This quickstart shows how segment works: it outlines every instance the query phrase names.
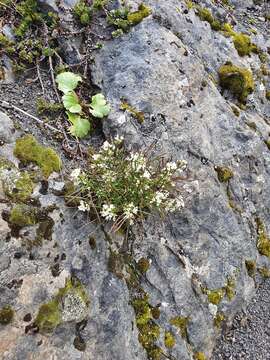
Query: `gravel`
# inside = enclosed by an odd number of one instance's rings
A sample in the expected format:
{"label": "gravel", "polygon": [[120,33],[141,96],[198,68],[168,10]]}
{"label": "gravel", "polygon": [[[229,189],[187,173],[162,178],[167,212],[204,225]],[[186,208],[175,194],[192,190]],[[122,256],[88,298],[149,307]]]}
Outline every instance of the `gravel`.
{"label": "gravel", "polygon": [[213,355],[211,360],[236,360],[240,359],[251,360],[266,360],[270,359],[270,278],[260,285],[260,286],[255,297],[248,307],[246,311],[238,314],[233,321],[232,327],[229,331],[225,331],[222,337],[218,341]]}

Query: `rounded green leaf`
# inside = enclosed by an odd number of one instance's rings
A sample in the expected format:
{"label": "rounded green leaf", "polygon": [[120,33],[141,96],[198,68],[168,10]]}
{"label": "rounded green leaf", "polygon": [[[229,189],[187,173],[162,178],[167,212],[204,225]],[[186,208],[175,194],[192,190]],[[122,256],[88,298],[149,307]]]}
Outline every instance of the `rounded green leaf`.
{"label": "rounded green leaf", "polygon": [[90,105],[91,109],[90,108],[90,113],[95,117],[99,118],[103,118],[103,117],[108,115],[110,111],[110,107],[107,103],[106,105],[106,100],[103,94],[99,93],[92,97],[92,101]]}
{"label": "rounded green leaf", "polygon": [[59,90],[63,92],[65,94],[75,89],[80,81],[82,81],[82,77],[71,72],[64,72],[57,75],[56,80]]}
{"label": "rounded green leaf", "polygon": [[79,115],[76,119],[73,119],[73,124],[69,129],[70,133],[74,136],[80,138],[82,138],[89,134],[90,128],[90,124],[88,120],[80,117]]}
{"label": "rounded green leaf", "polygon": [[66,94],[62,96],[62,98],[64,106],[69,112],[74,113],[80,113],[82,109],[80,103],[79,105],[79,100],[77,96],[74,92],[70,92]]}

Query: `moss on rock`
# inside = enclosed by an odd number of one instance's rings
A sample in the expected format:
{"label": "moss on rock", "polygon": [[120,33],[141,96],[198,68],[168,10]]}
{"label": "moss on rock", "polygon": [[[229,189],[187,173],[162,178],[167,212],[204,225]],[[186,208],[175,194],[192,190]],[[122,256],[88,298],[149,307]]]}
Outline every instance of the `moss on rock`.
{"label": "moss on rock", "polygon": [[250,277],[254,277],[256,273],[256,261],[254,260],[246,260],[245,263],[245,267],[246,265],[247,272]]}
{"label": "moss on rock", "polygon": [[234,45],[240,56],[244,56],[249,55],[253,52],[257,52],[258,51],[257,46],[252,43],[250,38],[248,35],[241,33],[236,33],[234,32],[233,36],[232,34]]}
{"label": "moss on rock", "polygon": [[232,171],[228,168],[226,167],[216,166],[215,169],[216,173],[217,171],[218,178],[220,182],[228,182],[234,175]]}
{"label": "moss on rock", "polygon": [[209,290],[207,290],[207,294],[208,300],[209,302],[215,305],[218,305],[222,300],[224,296],[224,290],[222,287],[221,289]]}
{"label": "moss on rock", "polygon": [[52,332],[60,323],[67,321],[75,321],[80,322],[86,315],[85,311],[89,304],[89,298],[83,286],[78,279],[74,278],[69,278],[66,282],[65,287],[60,289],[53,299],[46,303],[41,305],[39,309],[38,313],[35,319],[34,324],[38,327],[40,332],[45,332],[43,333]]}
{"label": "moss on rock", "polygon": [[145,258],[141,258],[138,262],[137,265],[138,269],[141,273],[145,273],[149,270],[150,266],[150,262],[149,260]]}
{"label": "moss on rock", "polygon": [[43,175],[47,178],[53,171],[59,172],[61,168],[61,161],[59,157],[53,149],[40,145],[32,135],[26,135],[16,141],[16,145],[14,150],[14,154],[22,163],[27,164],[33,162],[37,164],[41,168]]}
{"label": "moss on rock", "polygon": [[8,324],[13,320],[14,316],[14,311],[11,306],[7,305],[2,308],[1,307],[0,314],[0,324],[2,325],[6,325]]}
{"label": "moss on rock", "polygon": [[127,17],[127,19],[132,26],[134,26],[140,23],[144,18],[148,17],[151,13],[151,8],[142,3],[139,6],[137,11],[129,13]]}
{"label": "moss on rock", "polygon": [[169,348],[169,349],[174,347],[175,345],[175,336],[169,331],[165,331],[164,339],[164,343],[167,348]]}
{"label": "moss on rock", "polygon": [[28,226],[33,225],[37,223],[37,210],[33,207],[26,205],[22,204],[18,204],[13,207],[10,213],[9,220],[9,222],[13,225],[20,227]]}
{"label": "moss on rock", "polygon": [[227,298],[231,301],[235,296],[236,280],[231,276],[227,278],[227,282],[224,288]]}
{"label": "moss on rock", "polygon": [[30,199],[31,196],[34,188],[34,185],[30,176],[27,172],[21,172],[18,178],[14,180],[12,188],[4,183],[3,182],[3,187],[6,195],[16,202],[24,202]]}
{"label": "moss on rock", "polygon": [[239,101],[243,103],[246,102],[248,95],[254,91],[254,82],[252,74],[248,69],[242,68],[236,66],[231,63],[227,62],[227,63],[221,66],[218,71],[220,84],[222,88],[228,90],[237,97]]}
{"label": "moss on rock", "polygon": [[194,360],[207,360],[207,359],[204,353],[202,352],[198,352],[194,354]]}
{"label": "moss on rock", "polygon": [[267,234],[266,231],[265,226],[261,219],[257,218],[256,220],[257,228],[257,235],[258,233],[257,242],[257,248],[260,254],[266,256],[270,258],[270,239]]}
{"label": "moss on rock", "polygon": [[223,321],[225,320],[225,316],[223,312],[217,312],[217,313],[214,319],[214,323],[215,327],[220,328]]}
{"label": "moss on rock", "polygon": [[178,328],[182,337],[182,338],[187,339],[187,327],[189,320],[189,318],[187,317],[176,316],[170,320],[170,324]]}

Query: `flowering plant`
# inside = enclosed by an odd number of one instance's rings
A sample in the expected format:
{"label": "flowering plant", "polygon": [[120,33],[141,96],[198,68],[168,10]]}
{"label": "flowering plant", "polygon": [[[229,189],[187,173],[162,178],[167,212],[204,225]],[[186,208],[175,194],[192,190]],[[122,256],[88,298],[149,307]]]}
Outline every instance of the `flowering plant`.
{"label": "flowering plant", "polygon": [[136,218],[143,218],[152,211],[157,211],[162,215],[182,209],[184,206],[184,200],[174,183],[179,179],[177,172],[183,171],[186,167],[186,161],[182,160],[175,163],[171,162],[164,163],[161,159],[151,160],[143,153],[136,152],[128,154],[123,146],[123,139],[118,137],[110,143],[106,140],[99,152],[90,154],[90,162],[88,170],[84,173],[77,169],[72,172],[71,176],[77,188],[81,198],[79,210],[84,211],[88,211],[93,207],[97,214],[106,220],[114,222],[113,229],[115,231],[125,224],[133,224]]}

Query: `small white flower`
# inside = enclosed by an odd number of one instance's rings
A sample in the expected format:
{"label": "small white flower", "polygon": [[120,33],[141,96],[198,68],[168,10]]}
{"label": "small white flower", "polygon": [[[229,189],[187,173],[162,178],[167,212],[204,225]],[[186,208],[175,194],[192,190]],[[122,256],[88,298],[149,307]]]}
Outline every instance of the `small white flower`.
{"label": "small white flower", "polygon": [[147,179],[150,179],[151,177],[151,175],[149,171],[147,170],[145,170],[142,176]]}
{"label": "small white flower", "polygon": [[71,172],[70,177],[74,184],[74,185],[78,185],[80,181],[79,182],[79,177],[81,174],[81,170],[78,168],[75,169]]}
{"label": "small white flower", "polygon": [[100,159],[101,158],[101,154],[94,154],[92,157],[94,161],[96,161]]}
{"label": "small white flower", "polygon": [[78,205],[78,210],[85,212],[90,210],[90,208],[89,203],[88,205],[85,201],[81,200],[80,203],[79,207]]}
{"label": "small white flower", "polygon": [[70,176],[72,180],[77,180],[81,172],[82,171],[78,168],[74,169],[71,173]]}
{"label": "small white flower", "polygon": [[138,211],[138,207],[137,207],[132,203],[128,203],[124,208],[124,214],[126,219],[129,220],[130,224],[132,225],[134,222],[135,216],[137,215]]}
{"label": "small white flower", "polygon": [[165,191],[166,192],[159,192],[161,191],[157,192],[156,193],[154,197],[151,202],[151,203],[155,203],[157,205],[155,206],[160,206],[162,202],[168,198],[169,194],[169,193]]}
{"label": "small white flower", "polygon": [[179,161],[178,162],[178,169],[183,171],[184,170],[186,169],[187,165],[187,161],[185,160],[181,160]]}
{"label": "small white flower", "polygon": [[117,135],[114,140],[115,143],[119,144],[123,142],[124,138],[125,137]]}
{"label": "small white flower", "polygon": [[166,165],[166,169],[169,171],[173,171],[177,169],[177,164],[174,162],[168,162]]}
{"label": "small white flower", "polygon": [[107,220],[109,221],[110,220],[114,220],[116,217],[115,210],[115,206],[112,204],[104,204],[102,208],[101,215],[103,217]]}

